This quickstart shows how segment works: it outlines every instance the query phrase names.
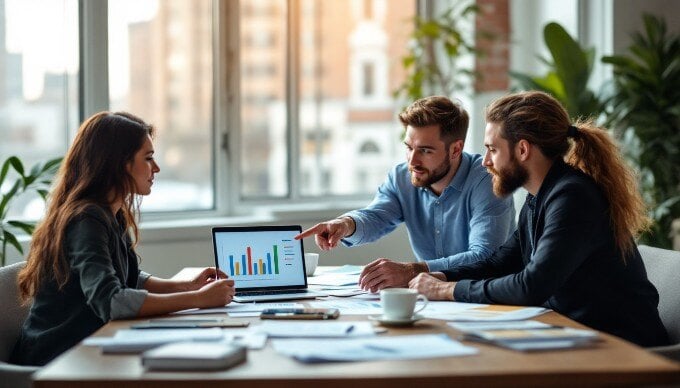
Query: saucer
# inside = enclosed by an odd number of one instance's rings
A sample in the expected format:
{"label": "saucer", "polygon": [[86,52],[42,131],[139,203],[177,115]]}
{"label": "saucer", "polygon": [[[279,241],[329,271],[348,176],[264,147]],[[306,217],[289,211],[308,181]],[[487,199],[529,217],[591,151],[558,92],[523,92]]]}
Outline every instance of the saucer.
{"label": "saucer", "polygon": [[396,326],[394,327],[403,326],[411,326],[416,322],[420,320],[426,318],[419,314],[414,314],[412,317],[404,319],[397,319],[384,317],[383,315],[373,316],[368,316],[368,320],[376,321],[382,325],[387,326]]}

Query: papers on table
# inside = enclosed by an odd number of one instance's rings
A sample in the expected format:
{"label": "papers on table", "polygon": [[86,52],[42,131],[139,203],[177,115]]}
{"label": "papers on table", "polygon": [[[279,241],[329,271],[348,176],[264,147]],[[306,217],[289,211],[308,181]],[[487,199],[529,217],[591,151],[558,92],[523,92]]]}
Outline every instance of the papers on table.
{"label": "papers on table", "polygon": [[190,342],[222,342],[247,347],[251,349],[260,349],[264,347],[267,339],[266,333],[246,328],[225,330],[217,328],[199,329],[146,329],[142,330],[132,329],[118,330],[113,337],[93,337],[85,339],[83,344],[89,346],[100,346],[104,353],[137,353],[169,343],[192,341]]}
{"label": "papers on table", "polygon": [[347,321],[321,322],[281,321],[263,321],[262,324],[253,328],[255,330],[266,334],[270,337],[295,337],[299,338],[306,337],[322,338],[345,337],[372,336],[376,334],[370,322],[364,321],[351,322]]}
{"label": "papers on table", "polygon": [[493,344],[515,350],[530,351],[577,348],[590,345],[599,339],[597,331],[553,326],[537,321],[523,321],[519,322],[472,322],[448,324],[463,332],[465,339]]}
{"label": "papers on table", "polygon": [[382,308],[379,301],[363,300],[358,300],[354,298],[317,301],[311,301],[307,303],[313,308],[335,308],[339,309],[342,315],[369,315],[382,314]]}
{"label": "papers on table", "polygon": [[491,305],[467,303],[451,302],[430,302],[428,305],[420,314],[427,318],[451,321],[505,321],[524,320],[532,318],[542,314],[551,310],[540,307],[507,306],[505,305]]}
{"label": "papers on table", "polygon": [[83,344],[90,346],[101,346],[103,353],[130,353],[139,352],[169,343],[184,341],[221,341],[228,339],[222,329],[216,328],[203,328],[199,329],[152,329],[140,330],[132,329],[118,330],[113,337],[93,337],[85,339]]}
{"label": "papers on table", "polygon": [[347,286],[352,285],[356,286],[358,284],[359,276],[358,274],[323,274],[308,278],[308,284],[311,285],[334,286]]}
{"label": "papers on table", "polygon": [[324,271],[323,274],[337,274],[354,275],[358,275],[362,272],[364,267],[360,265],[344,265],[339,267],[330,269]]}
{"label": "papers on table", "polygon": [[257,317],[264,309],[275,308],[303,308],[304,306],[299,303],[239,303],[233,302],[228,305],[223,307],[204,309],[193,309],[183,310],[172,314],[175,315],[185,315],[204,314],[227,313],[231,317]]}
{"label": "papers on table", "polygon": [[475,348],[469,347],[451,339],[444,334],[395,336],[376,338],[340,339],[334,339],[324,340],[322,347],[317,340],[283,339],[272,341],[272,345],[277,352],[294,358],[302,362],[311,363],[329,361],[354,361],[418,359],[469,355],[478,353]]}

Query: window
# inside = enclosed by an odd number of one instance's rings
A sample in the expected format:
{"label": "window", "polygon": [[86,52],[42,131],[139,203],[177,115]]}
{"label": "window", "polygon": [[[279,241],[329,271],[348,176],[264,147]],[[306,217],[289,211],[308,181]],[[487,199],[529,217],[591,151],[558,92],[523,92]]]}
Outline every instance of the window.
{"label": "window", "polygon": [[[0,162],[12,155],[18,156],[23,162],[25,168],[30,168],[34,163],[63,155],[67,148],[70,133],[74,133],[78,123],[77,97],[78,79],[78,10],[76,0],[5,0],[0,2],[0,122]],[[37,219],[43,214],[44,204],[40,197],[27,195],[16,200],[10,210],[10,216]]]}
{"label": "window", "polygon": [[[242,1],[239,22],[241,30],[240,65],[242,70],[254,63],[278,68],[268,78],[243,71],[240,78],[241,112],[241,159],[239,188],[242,201],[267,198],[310,199],[317,197],[372,194],[392,165],[403,159],[399,137],[402,129],[395,117],[400,105],[393,100],[391,92],[400,83],[402,74],[399,59],[405,52],[410,31],[408,21],[416,12],[416,0],[335,1],[309,0],[290,2],[279,0],[259,0],[256,8]],[[372,141],[377,144],[385,144],[385,152],[365,166],[356,143],[360,141]],[[281,37],[268,49],[251,47],[248,43],[258,33]],[[269,100],[252,98],[259,93],[276,96]],[[368,174],[366,170],[382,172]]]}
{"label": "window", "polygon": [[212,120],[213,66],[212,2],[208,0],[108,1],[109,87],[110,110],[126,110],[155,125],[157,131],[155,143],[156,155],[161,171],[154,187],[154,193],[142,201],[142,209],[149,211],[202,210],[215,208],[213,175],[214,154],[212,145],[214,141]]}

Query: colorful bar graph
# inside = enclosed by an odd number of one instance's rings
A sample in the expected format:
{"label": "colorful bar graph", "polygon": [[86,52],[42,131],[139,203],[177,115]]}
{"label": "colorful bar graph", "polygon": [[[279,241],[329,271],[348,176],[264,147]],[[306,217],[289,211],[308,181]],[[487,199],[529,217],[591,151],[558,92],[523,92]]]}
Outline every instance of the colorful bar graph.
{"label": "colorful bar graph", "polygon": [[271,255],[268,251],[267,253],[267,267],[269,271],[268,273],[271,274],[272,270]]}
{"label": "colorful bar graph", "polygon": [[247,253],[248,271],[249,273],[247,274],[252,274],[252,261],[251,252],[251,248],[249,245],[246,249]]}
{"label": "colorful bar graph", "polygon": [[279,274],[279,250],[277,245],[273,245],[273,256],[271,252],[262,252],[262,256],[258,254],[261,252],[255,252],[259,257],[254,256],[253,248],[247,245],[245,254],[241,254],[241,260],[235,259],[234,254],[230,254],[228,264],[230,277],[231,276],[264,275],[270,275]]}

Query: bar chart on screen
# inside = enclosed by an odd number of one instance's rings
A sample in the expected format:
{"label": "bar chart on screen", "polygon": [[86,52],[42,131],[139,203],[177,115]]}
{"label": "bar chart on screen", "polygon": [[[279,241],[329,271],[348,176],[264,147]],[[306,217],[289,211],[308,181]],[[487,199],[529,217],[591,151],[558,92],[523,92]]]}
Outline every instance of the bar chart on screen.
{"label": "bar chart on screen", "polygon": [[298,229],[290,230],[264,230],[246,231],[226,229],[215,233],[214,240],[217,267],[234,280],[237,288],[268,287],[305,284],[305,273],[302,254],[303,249],[300,241],[294,239]]}
{"label": "bar chart on screen", "polygon": [[245,249],[245,253],[241,254],[239,259],[238,255],[224,253],[224,257],[228,257],[229,263],[229,275],[233,277],[238,276],[267,275],[278,275],[280,270],[279,267],[279,247],[273,244],[271,251],[266,252],[262,255],[254,256],[252,247],[248,245]]}

